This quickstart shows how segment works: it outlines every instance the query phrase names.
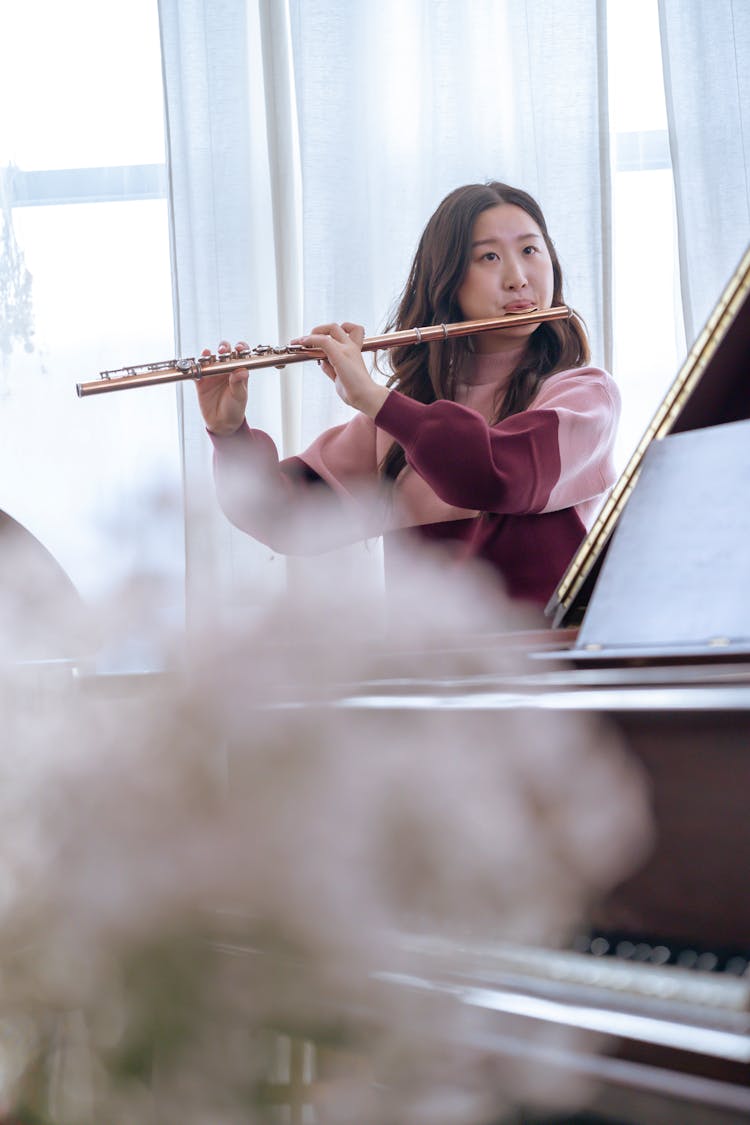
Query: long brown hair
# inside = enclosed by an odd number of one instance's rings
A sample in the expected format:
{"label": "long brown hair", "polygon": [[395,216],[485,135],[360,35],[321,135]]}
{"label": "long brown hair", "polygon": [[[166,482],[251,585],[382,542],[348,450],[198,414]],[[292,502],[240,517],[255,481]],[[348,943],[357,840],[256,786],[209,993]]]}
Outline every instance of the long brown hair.
{"label": "long brown hair", "polygon": [[[462,313],[456,297],[471,262],[472,235],[476,218],[484,211],[501,203],[514,204],[527,212],[540,229],[552,262],[553,274],[552,306],[564,304],[562,271],[539,204],[526,192],[495,181],[458,187],[443,200],[424,228],[401,299],[385,330],[389,331],[462,320]],[[524,353],[513,371],[506,394],[493,423],[527,408],[544,380],[554,372],[587,364],[590,354],[585,326],[574,312],[569,319],[542,322],[529,337]],[[455,338],[442,343],[404,346],[391,351],[390,360],[393,372],[387,384],[410,398],[427,404],[440,398],[453,400],[471,349],[468,338]],[[394,481],[406,464],[403,447],[393,442],[379,466],[384,477]]]}

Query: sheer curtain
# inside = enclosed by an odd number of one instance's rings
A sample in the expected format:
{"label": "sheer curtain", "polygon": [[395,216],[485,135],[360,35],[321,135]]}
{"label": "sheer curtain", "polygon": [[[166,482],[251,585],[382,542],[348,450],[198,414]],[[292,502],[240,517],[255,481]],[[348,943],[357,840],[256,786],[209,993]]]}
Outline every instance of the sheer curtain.
{"label": "sheer curtain", "polygon": [[[173,294],[176,346],[180,355],[195,355],[205,346],[215,347],[220,339],[256,339],[260,335],[276,336],[278,320],[274,267],[272,196],[258,11],[234,0],[190,3],[168,1],[159,5],[167,130],[168,187],[171,217]],[[199,603],[208,612],[218,612],[224,599],[220,593],[235,572],[251,571],[264,589],[277,580],[270,553],[248,538],[236,535],[217,513],[211,483],[211,448],[200,419],[192,386],[178,389],[185,487],[186,569],[188,615]],[[279,431],[281,404],[269,385],[260,380],[253,382],[251,408],[274,434]],[[200,588],[200,600],[191,595]]]}
{"label": "sheer curtain", "polygon": [[658,0],[671,156],[675,184],[681,283],[687,343],[694,341],[747,247],[750,236],[750,5],[744,0],[718,0],[711,4],[696,3],[692,0]]}
{"label": "sheer curtain", "polygon": [[[167,110],[178,348],[188,354],[221,338],[277,343],[324,319],[354,320],[377,332],[397,298],[421,230],[438,201],[456,185],[494,178],[523,186],[540,199],[566,275],[568,300],[586,317],[597,363],[610,363],[609,159],[607,122],[605,4],[596,0],[511,0],[474,0],[470,6],[456,0],[365,0],[159,0]],[[267,550],[228,528],[212,500],[209,445],[189,386],[183,397],[182,424],[188,499],[188,579],[231,593],[251,577],[250,601],[284,580],[284,566]],[[272,370],[251,380],[250,421],[270,432],[286,455],[297,451],[322,429],[350,416],[316,369],[297,367],[280,376]]]}

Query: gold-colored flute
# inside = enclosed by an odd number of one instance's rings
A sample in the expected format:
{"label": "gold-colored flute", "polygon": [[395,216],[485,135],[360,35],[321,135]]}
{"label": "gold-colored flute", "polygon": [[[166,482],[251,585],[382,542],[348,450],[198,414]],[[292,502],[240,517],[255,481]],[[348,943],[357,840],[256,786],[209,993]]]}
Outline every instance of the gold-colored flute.
{"label": "gold-colored flute", "polygon": [[[97,380],[76,384],[77,395],[81,397],[134,387],[140,387],[191,380],[223,374],[238,368],[250,370],[272,367],[282,369],[290,364],[326,358],[323,351],[298,345],[275,346],[261,345],[251,349],[235,350],[225,353],[139,365],[101,372]],[[514,326],[570,317],[571,311],[566,305],[543,309],[529,309],[495,318],[474,320],[406,329],[364,339],[362,351],[385,350],[400,346],[426,343]]]}

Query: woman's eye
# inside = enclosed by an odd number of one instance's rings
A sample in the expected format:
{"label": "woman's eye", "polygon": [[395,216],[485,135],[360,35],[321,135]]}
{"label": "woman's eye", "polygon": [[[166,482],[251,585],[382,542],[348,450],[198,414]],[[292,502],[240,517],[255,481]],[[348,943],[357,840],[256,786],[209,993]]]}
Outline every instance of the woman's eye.
{"label": "woman's eye", "polygon": [[533,244],[528,246],[524,247],[523,253],[530,256],[539,252],[539,248]]}
{"label": "woman's eye", "polygon": [[482,260],[493,261],[499,260],[498,256],[496,252],[491,251],[486,253],[482,256]]}

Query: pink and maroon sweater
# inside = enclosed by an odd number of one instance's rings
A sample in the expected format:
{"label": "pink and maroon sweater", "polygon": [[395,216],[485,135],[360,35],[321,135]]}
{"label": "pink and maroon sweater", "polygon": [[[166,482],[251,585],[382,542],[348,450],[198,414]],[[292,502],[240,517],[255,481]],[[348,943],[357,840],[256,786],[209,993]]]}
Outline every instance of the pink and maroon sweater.
{"label": "pink and maroon sweater", "polygon": [[[469,378],[458,390],[457,399],[423,404],[392,390],[375,419],[358,413],[349,423],[327,430],[300,456],[281,460],[269,435],[244,425],[235,435],[213,438],[217,493],[224,512],[235,525],[275,549],[287,553],[333,546],[344,541],[383,533],[387,568],[393,545],[415,536],[448,549],[458,559],[481,558],[497,568],[511,597],[543,604],[548,600],[583,537],[590,520],[615,478],[612,450],[620,408],[619,392],[610,374],[593,367],[571,369],[548,377],[528,409],[491,426],[518,352],[475,356]],[[332,533],[330,542],[307,546],[298,532],[300,518],[314,497],[344,513],[347,531]],[[387,498],[377,495],[379,463],[394,438],[405,449],[407,464]]]}

